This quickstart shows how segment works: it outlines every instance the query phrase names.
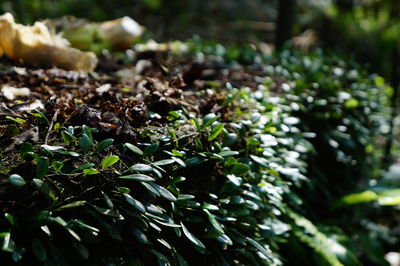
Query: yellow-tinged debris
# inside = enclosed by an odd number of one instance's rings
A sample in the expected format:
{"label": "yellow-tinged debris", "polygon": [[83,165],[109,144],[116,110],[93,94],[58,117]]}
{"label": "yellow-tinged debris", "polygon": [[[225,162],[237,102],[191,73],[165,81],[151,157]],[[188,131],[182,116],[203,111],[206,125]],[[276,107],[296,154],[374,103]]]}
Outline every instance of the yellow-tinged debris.
{"label": "yellow-tinged debris", "polygon": [[133,44],[135,39],[142,35],[144,28],[137,23],[136,21],[129,17],[126,16],[121,18],[109,21],[104,22],[100,24],[100,28],[105,38],[111,45],[112,49],[117,50],[123,50],[131,48]]}
{"label": "yellow-tinged debris", "polygon": [[95,54],[90,52],[84,52],[68,46],[68,41],[50,32],[46,25],[41,22],[37,22],[32,26],[26,26],[15,23],[14,18],[10,12],[0,16],[0,56],[4,53],[11,59],[16,61],[48,67],[54,66],[69,70],[73,70],[92,71],[97,64],[98,60]]}
{"label": "yellow-tinged debris", "polygon": [[91,22],[83,19],[79,19],[72,17],[65,17],[55,20],[47,20],[45,23],[51,28],[60,29],[65,39],[69,41],[73,47],[86,51],[91,51],[100,54],[104,49],[109,50],[125,50],[131,48],[135,40],[142,35],[144,28],[131,18],[126,16],[121,18],[100,23]]}

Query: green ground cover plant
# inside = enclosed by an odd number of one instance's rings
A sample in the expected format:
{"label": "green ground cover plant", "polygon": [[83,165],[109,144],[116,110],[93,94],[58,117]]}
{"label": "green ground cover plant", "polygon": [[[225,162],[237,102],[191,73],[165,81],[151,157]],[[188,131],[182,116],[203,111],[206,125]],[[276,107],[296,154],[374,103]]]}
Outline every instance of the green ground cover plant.
{"label": "green ground cover plant", "polygon": [[[8,264],[66,265],[81,264],[106,265],[257,265],[361,265],[365,263],[385,263],[384,251],[399,241],[390,235],[390,226],[374,220],[380,212],[391,217],[393,209],[382,209],[370,202],[360,206],[346,203],[346,195],[362,188],[381,174],[378,167],[380,147],[387,131],[387,96],[391,90],[379,76],[371,75],[343,56],[327,55],[320,51],[306,55],[289,51],[271,56],[262,55],[249,46],[243,49],[205,43],[195,39],[184,43],[172,42],[167,56],[175,63],[176,77],[183,77],[187,98],[212,99],[214,105],[197,111],[187,104],[158,109],[144,100],[149,110],[149,122],[128,121],[137,136],[128,140],[120,135],[106,134],[93,117],[80,123],[72,120],[54,121],[50,107],[45,112],[32,112],[30,121],[39,128],[39,141],[19,143],[12,151],[2,151],[0,196],[3,214],[0,218],[1,260]],[[199,77],[205,73],[195,69],[209,63],[212,70],[226,69],[232,73],[239,68],[242,76],[239,83],[233,74],[228,78],[204,78],[200,90],[191,76]],[[7,130],[22,130],[25,122],[11,117]],[[88,115],[96,116],[92,109],[77,109]],[[186,67],[188,61],[193,62],[189,71]],[[3,134],[1,140],[6,141],[9,135]],[[173,75],[164,70],[163,75]]]}

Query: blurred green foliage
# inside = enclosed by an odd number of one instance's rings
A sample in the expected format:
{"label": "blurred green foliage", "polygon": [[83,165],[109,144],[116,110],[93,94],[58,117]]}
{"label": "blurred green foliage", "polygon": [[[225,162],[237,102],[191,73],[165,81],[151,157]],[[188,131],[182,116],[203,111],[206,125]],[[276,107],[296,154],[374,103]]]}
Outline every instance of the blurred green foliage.
{"label": "blurred green foliage", "polygon": [[255,41],[264,37],[273,38],[273,26],[269,23],[274,21],[276,0],[255,0],[249,1],[241,0],[237,1],[223,0],[218,1],[208,0],[176,0],[172,1],[160,0],[122,0],[118,1],[92,0],[2,0],[0,4],[0,12],[13,12],[21,23],[31,23],[36,20],[48,18],[56,18],[66,15],[71,15],[96,21],[101,21],[126,16],[130,16],[149,29],[150,34],[159,41],[178,39],[186,39],[197,33],[204,38],[227,42],[245,42],[251,40]]}

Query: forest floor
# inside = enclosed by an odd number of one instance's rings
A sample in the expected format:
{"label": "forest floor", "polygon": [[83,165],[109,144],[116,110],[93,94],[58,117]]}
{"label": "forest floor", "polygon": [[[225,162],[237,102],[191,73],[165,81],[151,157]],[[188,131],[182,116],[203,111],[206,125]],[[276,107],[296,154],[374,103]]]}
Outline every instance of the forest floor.
{"label": "forest floor", "polygon": [[[56,68],[46,69],[14,63],[4,58],[0,60],[0,81],[2,85],[0,103],[0,144],[5,150],[3,161],[8,165],[13,164],[11,153],[17,152],[19,145],[27,141],[37,144],[51,144],[60,127],[87,125],[98,130],[100,138],[111,137],[117,141],[135,143],[140,141],[140,131],[163,127],[168,112],[183,107],[202,115],[221,111],[226,91],[223,89],[228,82],[234,87],[244,87],[257,88],[257,77],[263,74],[260,69],[247,69],[240,65],[233,66],[212,60],[205,60],[200,63],[189,59],[174,58],[164,51],[147,51],[130,56],[113,56],[102,58],[95,72],[91,73],[64,70]],[[39,123],[42,119],[46,123]]]}

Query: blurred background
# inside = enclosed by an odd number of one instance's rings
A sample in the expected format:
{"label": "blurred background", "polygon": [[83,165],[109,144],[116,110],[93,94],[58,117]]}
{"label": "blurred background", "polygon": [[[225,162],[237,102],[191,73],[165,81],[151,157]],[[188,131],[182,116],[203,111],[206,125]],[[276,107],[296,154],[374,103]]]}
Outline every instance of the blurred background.
{"label": "blurred background", "polygon": [[290,36],[302,36],[295,39],[296,44],[306,49],[318,45],[326,48],[339,49],[345,52],[355,54],[361,62],[369,63],[372,70],[388,78],[393,76],[393,65],[391,64],[400,32],[399,22],[400,18],[400,1],[396,0],[253,0],[130,0],[109,1],[104,0],[1,0],[0,4],[0,12],[12,12],[17,18],[20,23],[28,24],[40,19],[57,18],[67,15],[84,18],[95,21],[102,21],[129,15],[148,29],[147,36],[153,38],[157,41],[177,40],[185,40],[195,34],[206,40],[211,40],[225,44],[256,43],[274,43],[280,46]]}

